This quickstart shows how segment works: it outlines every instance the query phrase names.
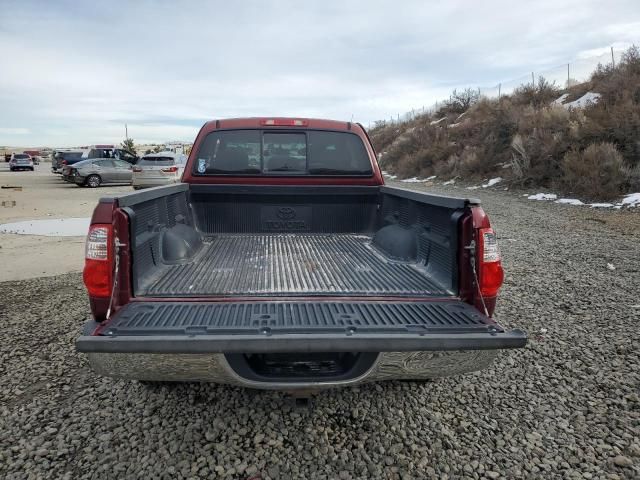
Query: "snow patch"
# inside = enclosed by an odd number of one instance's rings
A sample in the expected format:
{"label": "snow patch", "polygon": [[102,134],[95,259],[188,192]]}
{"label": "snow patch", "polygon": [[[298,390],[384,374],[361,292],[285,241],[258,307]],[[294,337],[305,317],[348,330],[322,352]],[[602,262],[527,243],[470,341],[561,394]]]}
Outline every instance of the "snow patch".
{"label": "snow patch", "polygon": [[480,186],[470,186],[472,187],[467,187],[467,190],[475,190],[480,188]]}
{"label": "snow patch", "polygon": [[446,116],[436,120],[434,120],[430,122],[430,125],[436,125],[440,123],[445,120],[446,120],[447,117]]}
{"label": "snow patch", "polygon": [[640,207],[640,193],[631,193],[633,194],[626,195],[621,202],[622,205],[630,207]]}
{"label": "snow patch", "polygon": [[451,179],[451,180],[446,181],[442,184],[445,185],[451,185],[455,184],[455,179]]}
{"label": "snow patch", "polygon": [[555,100],[551,102],[551,105],[559,105],[561,106],[565,103],[564,102],[569,95],[568,93],[565,93]]}
{"label": "snow patch", "polygon": [[599,100],[601,98],[601,94],[593,92],[587,92],[587,93],[575,101],[564,104],[562,105],[566,108],[584,108],[592,104],[596,104]]}
{"label": "snow patch", "polygon": [[455,128],[457,127],[462,123],[460,122],[456,123],[453,123],[449,125],[448,124],[448,128]]}
{"label": "snow patch", "polygon": [[589,205],[593,208],[611,208],[615,206],[611,203],[593,203]]}
{"label": "snow patch", "polygon": [[576,205],[576,206],[580,205],[584,205],[584,203],[578,199],[564,198],[562,198],[557,200],[556,199],[555,203],[563,204]]}
{"label": "snow patch", "polygon": [[533,195],[529,195],[527,198],[530,200],[555,200],[557,199],[557,195],[555,194],[540,193]]}
{"label": "snow patch", "polygon": [[7,233],[25,235],[60,236],[64,237],[71,236],[86,236],[90,225],[90,218],[64,218],[60,219],[51,219],[29,220],[4,224],[0,224],[0,233]]}
{"label": "snow patch", "polygon": [[497,177],[489,180],[488,183],[482,185],[482,188],[487,188],[497,184],[501,182],[502,180],[502,178],[501,177]]}
{"label": "snow patch", "polygon": [[416,177],[414,177],[410,178],[401,180],[401,182],[408,183],[419,183],[427,181],[424,179],[420,179]]}
{"label": "snow patch", "polygon": [[430,176],[425,179],[425,181],[430,181],[436,179],[434,178],[438,178],[434,175],[432,176]]}

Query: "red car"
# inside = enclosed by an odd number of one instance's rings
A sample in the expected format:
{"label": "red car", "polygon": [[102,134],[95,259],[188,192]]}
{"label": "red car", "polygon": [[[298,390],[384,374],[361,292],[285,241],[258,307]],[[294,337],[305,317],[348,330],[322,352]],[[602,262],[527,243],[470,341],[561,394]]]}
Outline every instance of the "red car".
{"label": "red car", "polygon": [[84,278],[93,314],[76,345],[98,373],[114,377],[152,381],[207,381],[270,389],[305,390],[391,379],[422,380],[487,368],[499,350],[523,347],[528,339],[523,331],[505,329],[491,318],[503,276],[495,233],[477,200],[442,196],[385,186],[371,143],[362,125],[348,122],[285,118],[250,118],[212,121],[204,125],[196,139],[180,183],[101,200],[94,212],[87,240]]}

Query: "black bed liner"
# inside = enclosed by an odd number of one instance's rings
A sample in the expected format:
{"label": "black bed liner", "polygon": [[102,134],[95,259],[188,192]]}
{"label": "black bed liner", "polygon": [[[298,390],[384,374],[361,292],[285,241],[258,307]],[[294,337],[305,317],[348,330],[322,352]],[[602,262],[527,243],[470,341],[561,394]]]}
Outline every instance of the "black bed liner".
{"label": "black bed liner", "polygon": [[268,352],[393,351],[513,348],[524,346],[527,335],[518,330],[508,331],[460,300],[423,302],[346,302],[324,301],[313,302],[291,301],[269,302],[146,302],[138,301],[127,304],[97,335],[83,335],[77,342],[78,350],[86,352],[189,353],[263,353]]}
{"label": "black bed liner", "polygon": [[446,296],[451,294],[431,279],[423,265],[417,262],[392,261],[376,250],[368,236],[344,234],[255,234],[233,235],[223,234],[209,238],[198,256],[187,263],[164,266],[148,287],[141,290],[141,295],[158,297],[228,295],[257,295],[280,296],[301,294],[310,295],[383,295]]}

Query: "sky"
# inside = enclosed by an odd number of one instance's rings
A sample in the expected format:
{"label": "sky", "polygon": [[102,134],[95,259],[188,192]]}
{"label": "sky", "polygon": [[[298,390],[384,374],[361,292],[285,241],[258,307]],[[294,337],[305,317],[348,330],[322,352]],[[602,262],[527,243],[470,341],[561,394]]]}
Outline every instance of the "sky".
{"label": "sky", "polygon": [[117,1],[0,1],[0,145],[41,146],[69,146],[122,141],[127,123],[129,136],[139,144],[175,140],[192,141],[205,121],[218,118],[253,116],[319,117],[361,122],[365,125],[446,99],[453,88],[491,86],[576,60],[606,53],[613,44],[617,50],[640,42],[640,0],[561,0],[333,1]]}

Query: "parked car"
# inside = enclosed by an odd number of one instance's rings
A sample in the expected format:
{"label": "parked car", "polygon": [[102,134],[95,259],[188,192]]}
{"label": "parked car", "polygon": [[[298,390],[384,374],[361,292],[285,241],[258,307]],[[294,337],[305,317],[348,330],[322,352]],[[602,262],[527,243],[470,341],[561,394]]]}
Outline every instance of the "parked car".
{"label": "parked car", "polygon": [[133,175],[132,184],[134,189],[138,189],[158,186],[172,184],[179,182],[183,172],[186,159],[185,155],[175,153],[168,151],[151,154],[148,154],[142,157],[133,168]]}
{"label": "parked car", "polygon": [[104,184],[131,184],[132,180],[132,165],[124,161],[116,159],[92,159],[65,166],[63,170],[63,177],[65,181],[79,185],[94,188]]}
{"label": "parked car", "polygon": [[199,131],[180,183],[100,200],[93,213],[87,240],[83,277],[93,315],[75,345],[100,375],[149,381],[208,381],[257,388],[302,391],[392,379],[422,380],[488,368],[500,349],[521,348],[528,342],[526,332],[504,328],[491,317],[504,276],[496,236],[478,199],[449,197],[385,186],[370,139],[361,124],[324,120],[279,118],[253,118],[210,121]]}
{"label": "parked car", "polygon": [[93,159],[107,159],[112,158],[124,161],[130,164],[135,164],[139,157],[132,153],[120,148],[116,148],[112,145],[95,145],[80,150],[60,151],[55,153],[52,163],[52,173],[61,173],[65,165],[69,166],[84,160]]}
{"label": "parked car", "polygon": [[26,154],[14,153],[9,163],[10,171],[27,170],[34,171],[34,164],[33,160],[30,155]]}
{"label": "parked car", "polygon": [[137,155],[121,148],[117,148],[111,145],[97,145],[89,148],[84,157],[86,159],[109,158],[113,158],[121,160],[131,164],[136,164],[139,158]]}
{"label": "parked car", "polygon": [[54,151],[52,158],[52,168],[51,166],[52,173],[58,174],[62,174],[63,167],[67,165],[71,165],[78,162],[83,160],[83,154],[86,153],[82,150],[66,150],[62,151]]}

